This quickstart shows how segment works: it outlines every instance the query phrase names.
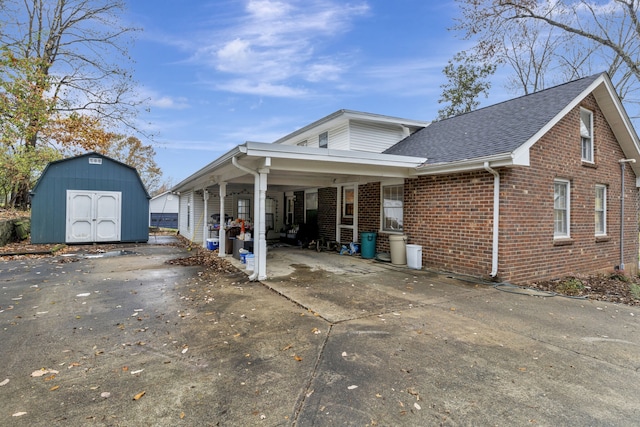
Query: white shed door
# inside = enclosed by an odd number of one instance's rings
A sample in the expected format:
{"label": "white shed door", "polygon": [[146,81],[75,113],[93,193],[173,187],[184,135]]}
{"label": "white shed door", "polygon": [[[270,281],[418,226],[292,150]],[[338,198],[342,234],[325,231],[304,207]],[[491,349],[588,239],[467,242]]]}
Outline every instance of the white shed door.
{"label": "white shed door", "polygon": [[95,191],[67,190],[66,227],[66,243],[120,241],[121,217],[121,192]]}

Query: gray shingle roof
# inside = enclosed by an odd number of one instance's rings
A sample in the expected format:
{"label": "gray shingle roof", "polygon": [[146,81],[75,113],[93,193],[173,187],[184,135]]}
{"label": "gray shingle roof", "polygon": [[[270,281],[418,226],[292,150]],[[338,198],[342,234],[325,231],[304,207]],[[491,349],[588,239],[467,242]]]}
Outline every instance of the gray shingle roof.
{"label": "gray shingle roof", "polygon": [[387,149],[384,153],[428,158],[427,164],[435,164],[459,161],[513,152],[553,119],[556,115],[595,81],[602,74],[597,74],[477,110],[433,123]]}

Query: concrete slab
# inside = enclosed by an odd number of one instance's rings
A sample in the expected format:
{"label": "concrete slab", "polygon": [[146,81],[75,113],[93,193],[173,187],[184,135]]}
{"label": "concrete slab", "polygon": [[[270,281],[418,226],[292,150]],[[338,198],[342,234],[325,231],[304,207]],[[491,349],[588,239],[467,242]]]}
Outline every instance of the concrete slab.
{"label": "concrete slab", "polygon": [[[427,425],[637,425],[640,409],[635,398],[640,392],[640,329],[637,308],[557,297],[545,297],[507,293],[485,284],[348,257],[300,250],[284,252],[269,265],[281,273],[262,283],[248,282],[245,270],[216,275],[203,268],[171,265],[164,262],[190,253],[178,247],[147,244],[123,247],[127,255],[96,258],[45,258],[0,262],[0,385],[0,425],[26,426],[235,425],[300,426]],[[45,367],[49,371],[41,376],[31,376]]]}

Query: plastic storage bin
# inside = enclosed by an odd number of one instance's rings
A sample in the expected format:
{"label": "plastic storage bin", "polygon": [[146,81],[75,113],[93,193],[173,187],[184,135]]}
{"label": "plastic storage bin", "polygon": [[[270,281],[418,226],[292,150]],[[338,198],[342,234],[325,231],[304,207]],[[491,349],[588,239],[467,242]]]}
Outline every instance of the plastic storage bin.
{"label": "plastic storage bin", "polygon": [[375,257],[376,249],[376,233],[372,232],[361,232],[361,257],[367,259],[371,259]]}
{"label": "plastic storage bin", "polygon": [[389,235],[391,263],[398,265],[403,265],[407,264],[406,247],[407,235]]}
{"label": "plastic storage bin", "polygon": [[414,269],[422,269],[422,245],[407,244],[406,247],[407,267]]}

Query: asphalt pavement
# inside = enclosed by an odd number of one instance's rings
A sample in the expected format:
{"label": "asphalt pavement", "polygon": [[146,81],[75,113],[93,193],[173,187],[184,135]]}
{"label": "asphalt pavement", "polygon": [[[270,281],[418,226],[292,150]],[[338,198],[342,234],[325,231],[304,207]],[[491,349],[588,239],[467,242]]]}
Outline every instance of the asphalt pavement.
{"label": "asphalt pavement", "polygon": [[192,254],[179,246],[153,244],[126,246],[104,253],[0,261],[0,425],[15,426],[418,426],[447,425],[635,426],[640,418],[640,339],[637,308],[584,300],[505,292],[488,284],[349,257],[284,248],[268,252],[274,273],[265,282],[249,282],[243,267],[229,273],[214,273],[201,266],[168,265],[165,261]]}

